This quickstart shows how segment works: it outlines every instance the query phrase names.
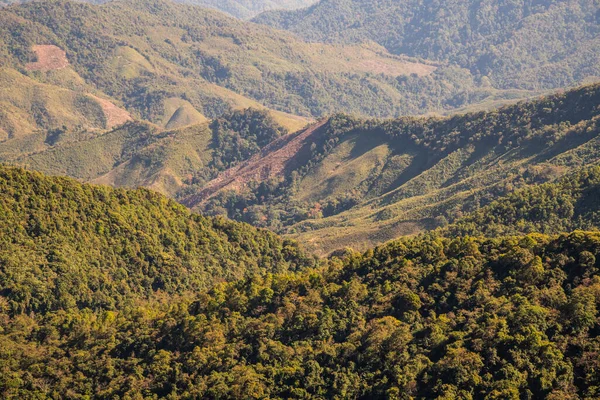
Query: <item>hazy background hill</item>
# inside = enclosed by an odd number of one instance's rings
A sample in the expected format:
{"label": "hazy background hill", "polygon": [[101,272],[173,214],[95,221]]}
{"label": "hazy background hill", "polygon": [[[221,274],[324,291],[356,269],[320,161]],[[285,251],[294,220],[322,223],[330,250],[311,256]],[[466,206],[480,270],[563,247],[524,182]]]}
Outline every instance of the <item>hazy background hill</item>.
{"label": "hazy background hill", "polygon": [[[479,83],[464,69],[389,54],[384,48],[376,45],[350,45],[308,44],[290,34],[259,25],[237,20],[215,11],[175,3],[168,0],[118,0],[100,5],[53,0],[3,8],[0,12],[0,40],[3,49],[0,64],[40,81],[71,89],[79,79],[115,100],[135,117],[158,123],[170,120],[168,109],[176,105],[167,102],[179,102],[176,108],[192,106],[198,113],[210,118],[220,115],[230,107],[261,106],[306,117],[317,116],[340,111],[372,116],[391,116],[449,110],[490,99],[524,97],[532,92],[500,92]],[[64,52],[67,64],[53,67],[29,64],[38,60],[33,46],[51,45]]]}
{"label": "hazy background hill", "polygon": [[480,79],[488,81],[496,88],[525,88],[529,89],[552,88],[581,83],[587,78],[600,76],[600,56],[597,50],[600,46],[600,13],[598,3],[593,0],[554,0],[534,1],[472,0],[456,2],[412,0],[323,0],[314,6],[298,11],[273,11],[262,14],[254,21],[289,30],[310,41],[323,41],[339,43],[377,42],[393,53],[447,62],[467,69]]}
{"label": "hazy background hill", "polygon": [[246,19],[251,18],[265,11],[279,9],[297,9],[309,6],[317,2],[317,0],[178,0],[185,3],[214,8],[225,12],[238,18]]}
{"label": "hazy background hill", "polygon": [[[235,17],[242,19],[249,19],[264,11],[279,9],[286,9],[291,10],[306,7],[317,2],[317,0],[173,0],[181,3],[213,8],[227,13]],[[0,6],[18,3],[22,3],[33,0],[0,0]],[[79,1],[95,4],[105,3],[111,0],[81,0]]]}

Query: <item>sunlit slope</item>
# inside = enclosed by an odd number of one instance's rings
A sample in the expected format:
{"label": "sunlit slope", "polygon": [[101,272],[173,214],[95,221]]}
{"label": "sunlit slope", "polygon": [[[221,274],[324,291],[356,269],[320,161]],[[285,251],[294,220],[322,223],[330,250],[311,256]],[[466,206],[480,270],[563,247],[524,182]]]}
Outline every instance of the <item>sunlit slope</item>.
{"label": "sunlit slope", "polygon": [[[229,107],[239,107],[240,103],[230,95],[221,93],[223,88],[272,109],[306,117],[313,117],[341,111],[371,116],[392,116],[448,110],[483,101],[490,96],[504,96],[495,89],[474,79],[468,70],[447,64],[393,55],[375,43],[356,45],[309,44],[290,34],[263,26],[230,18],[219,12],[162,0],[121,0],[95,5],[59,0],[52,0],[7,7],[0,10],[0,40],[3,50],[0,54],[0,64],[25,72],[30,63],[38,62],[34,50],[38,46],[55,46],[64,52],[71,67],[87,82],[121,104],[134,116],[158,124],[174,116],[165,114],[165,102],[173,98],[188,102],[200,114],[210,118],[216,117]],[[43,75],[41,70],[32,75]]]}
{"label": "sunlit slope", "polygon": [[[223,173],[203,191],[187,199],[187,204],[212,213],[225,213],[239,219],[275,229],[311,244],[322,253],[346,246],[358,248],[443,225],[497,197],[521,187],[555,179],[577,168],[600,162],[600,142],[598,124],[600,87],[596,85],[503,108],[497,111],[474,113],[443,118],[408,118],[386,121],[367,121],[344,116],[336,116],[297,136],[297,140],[283,143],[249,161],[245,165]],[[268,187],[257,184],[268,181]]]}

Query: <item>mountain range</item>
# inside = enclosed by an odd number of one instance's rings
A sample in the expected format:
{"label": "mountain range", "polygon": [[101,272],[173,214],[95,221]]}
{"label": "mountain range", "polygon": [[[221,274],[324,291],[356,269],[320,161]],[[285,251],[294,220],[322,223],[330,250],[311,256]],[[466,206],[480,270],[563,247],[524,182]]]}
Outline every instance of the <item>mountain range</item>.
{"label": "mountain range", "polygon": [[[377,44],[338,45],[306,43],[293,35],[256,24],[240,21],[201,7],[177,4],[167,0],[119,0],[99,5],[55,0],[6,7],[0,10],[0,40],[4,50],[0,60],[0,67],[20,72],[19,83],[32,91],[30,78],[58,89],[96,94],[127,110],[134,118],[165,125],[171,118],[170,110],[183,108],[190,121],[197,122],[200,114],[210,118],[218,116],[231,107],[264,107],[309,118],[340,111],[373,116],[391,116],[438,111],[443,112],[470,104],[532,95],[531,91],[497,90],[479,83],[464,69],[391,54]],[[61,58],[63,62],[52,64],[53,57]],[[51,115],[52,106],[41,103]],[[17,109],[22,105],[10,104]]]}
{"label": "mountain range", "polygon": [[315,122],[308,128],[291,133],[266,111],[251,109],[231,112],[209,123],[164,131],[151,124],[131,121],[106,133],[84,133],[54,132],[51,141],[44,132],[6,141],[0,150],[0,160],[57,175],[69,175],[88,182],[131,187],[145,186],[166,194],[194,209],[210,215],[222,215],[281,233],[300,240],[313,251],[323,254],[345,247],[364,249],[397,237],[443,226],[500,197],[519,189],[558,179],[582,167],[598,164],[598,106],[600,102],[600,85],[593,85],[487,112],[476,112],[447,117],[408,117],[392,120],[374,120],[338,115]]}
{"label": "mountain range", "polygon": [[221,214],[290,235],[323,254],[346,246],[361,249],[404,235],[412,234],[447,224],[503,195],[524,187],[554,180],[584,166],[595,165],[600,161],[598,157],[600,86],[594,85],[489,112],[479,112],[443,118],[405,118],[383,121],[358,119],[342,115],[323,120],[306,130],[279,139],[248,160],[221,173],[200,191],[182,199],[184,204],[212,214]]}
{"label": "mountain range", "polygon": [[323,0],[311,7],[294,11],[271,11],[258,16],[255,21],[291,31],[304,38],[316,42],[349,43],[372,41],[380,44],[393,53],[448,63],[467,69],[478,79],[488,82],[495,88],[550,89],[583,83],[590,77],[596,79],[600,76],[598,48],[600,44],[600,14],[597,1],[564,0],[538,1],[470,0],[458,2],[411,0],[396,1],[390,0]]}
{"label": "mountain range", "polygon": [[201,0],[0,1],[0,399],[600,399],[600,73],[600,9],[594,0],[490,0],[454,2],[411,0]]}
{"label": "mountain range", "polygon": [[[5,45],[0,60],[3,72],[0,79],[0,161],[95,183],[132,187],[144,186],[167,195],[199,211],[251,223],[305,242],[313,250],[323,255],[347,246],[360,249],[443,225],[518,188],[555,179],[583,165],[595,164],[597,84],[490,111],[477,111],[538,93],[526,84],[515,85],[526,89],[495,89],[479,70],[446,55],[428,53],[436,62],[394,54],[390,43],[357,43],[363,36],[342,43],[326,35],[318,37],[333,44],[305,43],[293,35],[197,7],[160,0],[119,0],[98,5],[55,0],[11,6],[0,10],[0,39]],[[367,15],[366,11],[348,12],[341,3],[325,1],[293,14],[311,22],[327,4],[345,15]],[[396,120],[370,119],[363,114],[381,116],[449,109],[459,107],[455,116],[404,117]],[[570,50],[589,48],[597,36],[591,24],[583,36],[569,35],[581,45]],[[545,8],[530,8],[524,22],[554,15],[556,4]],[[574,68],[589,57],[561,58],[550,54],[560,47],[552,46],[547,57]],[[375,14],[398,15],[376,1],[368,11]],[[494,30],[498,36],[522,35],[520,28],[506,25],[506,35]],[[481,46],[492,48],[485,40],[498,40],[482,34]],[[586,15],[594,15],[590,6],[577,8]],[[460,54],[478,52],[463,45]],[[511,63],[522,63],[516,57],[506,56]],[[421,57],[407,47],[400,51]],[[424,13],[417,5],[405,4],[412,9]],[[341,110],[347,114],[322,115]],[[363,2],[350,2],[356,8]],[[444,37],[437,31],[429,34]]]}

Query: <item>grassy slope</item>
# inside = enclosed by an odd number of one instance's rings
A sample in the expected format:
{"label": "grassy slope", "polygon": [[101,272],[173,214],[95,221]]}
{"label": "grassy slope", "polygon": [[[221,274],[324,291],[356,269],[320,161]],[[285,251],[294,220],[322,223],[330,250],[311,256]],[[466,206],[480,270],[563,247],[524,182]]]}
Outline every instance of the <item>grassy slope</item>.
{"label": "grassy slope", "polygon": [[[445,118],[408,118],[392,121],[363,121],[345,117],[335,117],[309,137],[302,148],[288,158],[284,182],[265,200],[243,201],[229,208],[231,216],[279,230],[305,242],[322,254],[347,245],[362,249],[371,245],[438,226],[519,187],[554,179],[579,167],[599,162],[598,110],[600,86],[596,85],[530,102],[522,103],[491,112],[483,112]],[[230,188],[226,187],[200,206],[207,210],[217,210],[213,207],[223,202]],[[272,215],[275,209],[284,214],[274,222],[250,219],[257,215]],[[343,203],[348,200],[354,201],[349,206],[338,208],[328,217],[327,205]],[[239,196],[251,198],[244,189]],[[291,179],[293,170],[297,173],[293,185]],[[312,143],[317,143],[316,148],[310,149]]]}
{"label": "grassy slope", "polygon": [[[22,74],[12,69],[1,69],[0,74],[0,140],[22,137],[43,129],[50,130],[65,126],[69,129],[103,130],[109,127],[108,119],[98,99],[88,95],[95,92],[88,86],[81,82],[78,76],[71,70],[56,71],[52,76],[47,76],[44,83]],[[81,90],[77,88],[68,86],[80,86]]]}
{"label": "grassy slope", "polygon": [[195,109],[207,117],[219,115],[225,107],[239,105],[231,95],[223,95],[215,85],[277,110],[304,116],[320,115],[340,111],[376,116],[387,116],[449,109],[484,100],[490,94],[502,96],[492,89],[475,84],[468,71],[450,66],[438,65],[390,55],[382,47],[374,45],[344,46],[304,43],[292,35],[261,26],[232,19],[216,12],[159,0],[120,0],[97,6],[54,0],[5,8],[0,11],[0,41],[2,45],[0,63],[20,70],[32,58],[31,47],[37,43],[54,44],[65,50],[74,70],[88,82],[125,105],[134,115],[156,123],[165,119],[163,101],[170,98],[180,98],[190,102]]}
{"label": "grassy slope", "polygon": [[[249,109],[231,112],[218,119],[237,118],[237,122],[219,132],[216,122],[207,122],[171,129],[164,129],[146,122],[130,122],[108,131],[96,131],[66,132],[56,136],[55,141],[48,143],[48,135],[44,131],[5,141],[0,147],[0,161],[33,169],[52,175],[67,175],[83,181],[132,188],[143,186],[175,198],[182,191],[193,190],[230,165],[245,160],[266,143],[255,144],[258,137],[268,131],[282,135],[288,132],[278,121],[287,121],[279,114],[264,110]],[[232,135],[228,146],[221,143],[218,135]],[[294,124],[304,124],[303,119],[297,119]],[[174,107],[180,105],[180,101],[173,101]]]}

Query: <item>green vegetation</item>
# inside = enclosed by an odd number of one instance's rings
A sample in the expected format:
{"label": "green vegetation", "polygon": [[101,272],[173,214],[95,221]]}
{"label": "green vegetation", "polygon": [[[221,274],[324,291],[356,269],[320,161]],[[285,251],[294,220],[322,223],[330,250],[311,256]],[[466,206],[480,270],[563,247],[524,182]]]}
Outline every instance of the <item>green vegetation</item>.
{"label": "green vegetation", "polygon": [[223,170],[249,158],[260,151],[261,149],[279,137],[287,133],[282,127],[278,126],[270,115],[265,111],[248,109],[244,111],[237,111],[226,114],[212,122],[211,126],[214,136],[214,144],[215,150],[213,156],[213,164],[216,169]]}
{"label": "green vegetation", "polygon": [[[269,13],[258,18],[294,30],[316,27],[304,36],[329,40],[358,41],[376,38],[390,50],[437,59],[439,63],[393,56],[375,44],[348,46],[304,43],[289,34],[165,0],[118,0],[100,5],[54,0],[10,6],[0,1],[0,162],[27,166],[54,175],[67,175],[89,182],[146,189],[114,189],[0,164],[0,397],[4,399],[466,399],[599,399],[600,387],[600,85],[591,85],[490,111],[385,120],[338,114],[315,122],[311,117],[340,110],[373,116],[476,108],[522,97],[537,89],[567,85],[597,74],[598,12],[591,1],[443,3],[439,2],[328,0],[296,13]],[[267,1],[231,2],[218,3],[239,13],[270,6]],[[152,188],[210,215],[202,217]],[[305,252],[304,247],[332,256],[322,260]]]}
{"label": "green vegetation", "polygon": [[[359,119],[342,115],[333,117],[308,137],[301,148],[288,155],[284,172],[259,182],[239,176],[245,182],[241,189],[238,181],[203,192],[203,197],[192,196],[183,202],[213,215],[226,215],[234,219],[273,229],[300,240],[322,255],[343,247],[362,249],[405,235],[434,228],[457,220],[466,214],[520,188],[554,180],[583,166],[600,163],[600,142],[598,121],[600,98],[600,85],[593,85],[489,112],[479,112],[445,118],[404,118],[388,121]],[[542,232],[560,232],[578,227],[557,225],[556,229]],[[258,168],[268,162],[270,154],[266,154],[254,164]]]}
{"label": "green vegetation", "polygon": [[145,189],[131,191],[83,185],[67,178],[51,178],[14,168],[0,167],[0,183],[2,190],[0,197],[0,298],[11,313],[45,313],[50,311],[75,309],[112,310],[155,296],[181,295],[211,286],[216,282],[241,278],[245,276],[290,270],[313,265],[315,260],[302,253],[294,243],[279,239],[272,233],[222,219],[206,218],[191,214],[183,206]]}
{"label": "green vegetation", "polygon": [[598,4],[593,0],[559,0],[531,1],[471,0],[458,2],[409,0],[401,1],[377,0],[372,1],[354,0],[323,0],[314,6],[303,10],[266,12],[255,19],[257,22],[289,30],[311,41],[327,41],[337,43],[357,43],[367,41],[375,41],[394,53],[449,63],[469,70],[477,79],[496,88],[549,89],[584,83],[587,78],[596,80],[600,77],[599,24]]}
{"label": "green vegetation", "polygon": [[[465,69],[390,54],[375,44],[346,46],[304,43],[293,35],[259,25],[240,21],[204,8],[173,3],[168,0],[122,0],[96,5],[60,0],[50,0],[3,8],[0,13],[0,66],[17,70],[35,79],[45,81],[57,71],[26,71],[26,64],[36,60],[31,47],[42,44],[54,45],[65,51],[70,66],[61,71],[72,71],[91,87],[104,93],[136,117],[158,124],[171,119],[165,112],[165,102],[172,98],[186,101],[199,113],[209,118],[217,117],[232,108],[265,107],[307,117],[342,112],[381,117],[449,110],[494,98],[525,97],[533,92],[498,91],[477,82]],[[65,87],[73,84],[72,80],[64,78],[58,86]]]}
{"label": "green vegetation", "polygon": [[514,192],[475,211],[443,230],[445,235],[450,236],[478,235],[492,237],[536,232],[540,233],[551,234],[576,230],[600,230],[600,167],[593,167],[584,169],[557,182],[542,184]]}
{"label": "green vegetation", "polygon": [[169,200],[145,190],[129,191],[87,186],[65,178],[51,178],[10,168],[1,168],[0,207],[0,392],[3,398],[212,398],[507,398],[594,399],[600,395],[598,375],[600,316],[600,234],[580,232],[555,236],[533,235],[490,239],[428,235],[397,241],[360,254],[351,251],[318,265],[291,242],[279,240],[275,235],[241,224],[196,216]]}

